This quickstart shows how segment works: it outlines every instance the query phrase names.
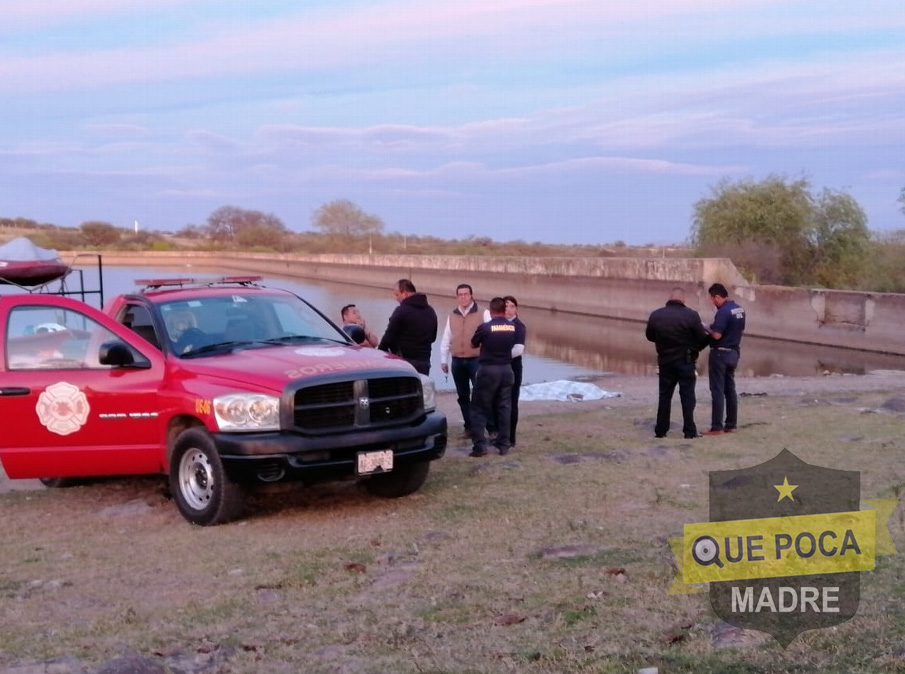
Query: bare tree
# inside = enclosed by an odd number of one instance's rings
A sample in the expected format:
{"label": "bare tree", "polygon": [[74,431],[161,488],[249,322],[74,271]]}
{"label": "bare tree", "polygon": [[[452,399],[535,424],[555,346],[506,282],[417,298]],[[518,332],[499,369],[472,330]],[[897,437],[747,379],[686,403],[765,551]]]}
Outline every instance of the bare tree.
{"label": "bare tree", "polygon": [[342,199],[333,201],[323,205],[312,214],[312,224],[326,234],[345,238],[358,237],[368,235],[381,235],[384,228],[384,223],[379,217],[366,213],[354,203],[348,200]]}
{"label": "bare tree", "polygon": [[281,220],[274,215],[254,210],[248,210],[230,206],[223,206],[211,213],[204,228],[204,232],[213,243],[239,245],[246,247],[258,246],[282,250],[282,243],[290,232]]}
{"label": "bare tree", "polygon": [[121,232],[110,223],[98,221],[86,221],[81,224],[79,228],[84,242],[90,246],[95,247],[99,247],[108,246],[119,242],[121,237]]}

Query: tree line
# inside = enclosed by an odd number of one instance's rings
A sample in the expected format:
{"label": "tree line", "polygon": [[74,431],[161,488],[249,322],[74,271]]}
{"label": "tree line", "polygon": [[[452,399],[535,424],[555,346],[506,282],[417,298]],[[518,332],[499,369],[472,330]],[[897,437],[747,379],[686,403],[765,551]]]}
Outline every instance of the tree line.
{"label": "tree line", "polygon": [[138,232],[99,221],[84,222],[78,228],[65,228],[21,218],[0,218],[0,242],[5,239],[3,230],[23,232],[40,246],[61,250],[98,249],[123,250],[243,250],[251,252],[372,254],[404,254],[562,257],[588,257],[663,254],[676,256],[688,254],[684,246],[664,247],[650,245],[633,248],[620,241],[610,244],[555,244],[540,242],[513,241],[501,242],[482,236],[469,236],[462,239],[444,239],[432,236],[410,235],[387,231],[382,219],[365,211],[349,200],[341,199],[324,204],[311,214],[312,231],[296,232],[291,230],[274,214],[226,205],[214,210],[203,224],[190,224],[175,232],[143,230]]}
{"label": "tree line", "polygon": [[[631,247],[620,241],[602,245],[567,245],[520,241],[498,242],[488,237],[467,237],[458,241],[388,232],[380,217],[366,212],[349,200],[341,199],[326,203],[311,213],[312,232],[293,232],[274,214],[223,205],[211,213],[203,225],[189,225],[176,232],[134,231],[99,221],[86,221],[77,228],[64,228],[20,218],[0,218],[0,229],[28,230],[36,244],[54,249],[197,250],[245,250],[250,252],[376,254],[604,257],[729,257],[744,276],[755,283],[886,292],[905,292],[905,229],[883,234],[870,232],[865,213],[855,199],[843,191],[824,189],[816,193],[807,179],[771,175],[762,180],[721,181],[712,187],[709,195],[695,202],[688,246],[653,246]],[[897,199],[905,215],[905,187]]]}
{"label": "tree line", "polygon": [[[711,194],[695,203],[690,239],[695,255],[706,257],[729,257],[746,278],[756,283],[887,292],[905,292],[905,229],[883,234],[872,233],[867,225],[867,216],[856,200],[844,191],[825,189],[816,192],[806,178],[790,179],[776,174],[761,180],[721,181],[711,188]],[[905,215],[905,187],[898,199]]]}

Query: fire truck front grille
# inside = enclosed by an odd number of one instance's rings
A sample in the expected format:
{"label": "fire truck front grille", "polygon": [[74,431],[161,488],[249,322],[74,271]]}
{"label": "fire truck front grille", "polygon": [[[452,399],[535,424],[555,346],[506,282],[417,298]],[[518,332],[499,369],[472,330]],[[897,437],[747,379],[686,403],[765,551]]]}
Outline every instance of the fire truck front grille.
{"label": "fire truck front grille", "polygon": [[420,379],[413,377],[384,377],[377,378],[325,383],[299,388],[294,395],[293,423],[297,431],[312,433],[327,433],[404,423],[415,419],[424,411]]}

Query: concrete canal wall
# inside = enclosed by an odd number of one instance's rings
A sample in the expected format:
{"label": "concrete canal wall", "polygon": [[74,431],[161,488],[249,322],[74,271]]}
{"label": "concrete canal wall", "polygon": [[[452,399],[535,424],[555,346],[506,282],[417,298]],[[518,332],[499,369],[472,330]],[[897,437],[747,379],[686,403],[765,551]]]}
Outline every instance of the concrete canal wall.
{"label": "concrete canal wall", "polygon": [[479,300],[485,301],[496,295],[513,294],[523,306],[563,312],[641,322],[646,320],[651,310],[663,304],[673,286],[683,286],[690,297],[688,303],[708,322],[714,310],[706,291],[711,283],[721,282],[748,311],[748,334],[774,339],[905,355],[905,331],[902,327],[905,310],[905,295],[750,285],[728,259],[668,258],[556,258],[371,255],[295,255],[219,252],[104,252],[104,265],[179,267],[178,275],[191,276],[194,268],[228,273],[257,273],[389,289],[400,278],[410,278],[420,291],[448,297],[450,307],[457,283],[471,283]]}

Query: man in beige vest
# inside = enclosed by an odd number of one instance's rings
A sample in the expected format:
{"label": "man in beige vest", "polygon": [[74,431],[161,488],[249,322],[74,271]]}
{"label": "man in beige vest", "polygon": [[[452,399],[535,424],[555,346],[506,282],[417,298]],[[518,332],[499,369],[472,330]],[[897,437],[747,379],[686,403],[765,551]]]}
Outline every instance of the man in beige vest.
{"label": "man in beige vest", "polygon": [[473,388],[478,367],[478,358],[481,349],[471,346],[471,340],[476,330],[483,323],[483,315],[473,298],[473,291],[469,284],[460,284],[456,289],[457,306],[449,313],[440,346],[440,356],[441,368],[444,373],[452,373],[457,393],[457,400],[462,414],[465,432],[469,435],[471,390]]}

